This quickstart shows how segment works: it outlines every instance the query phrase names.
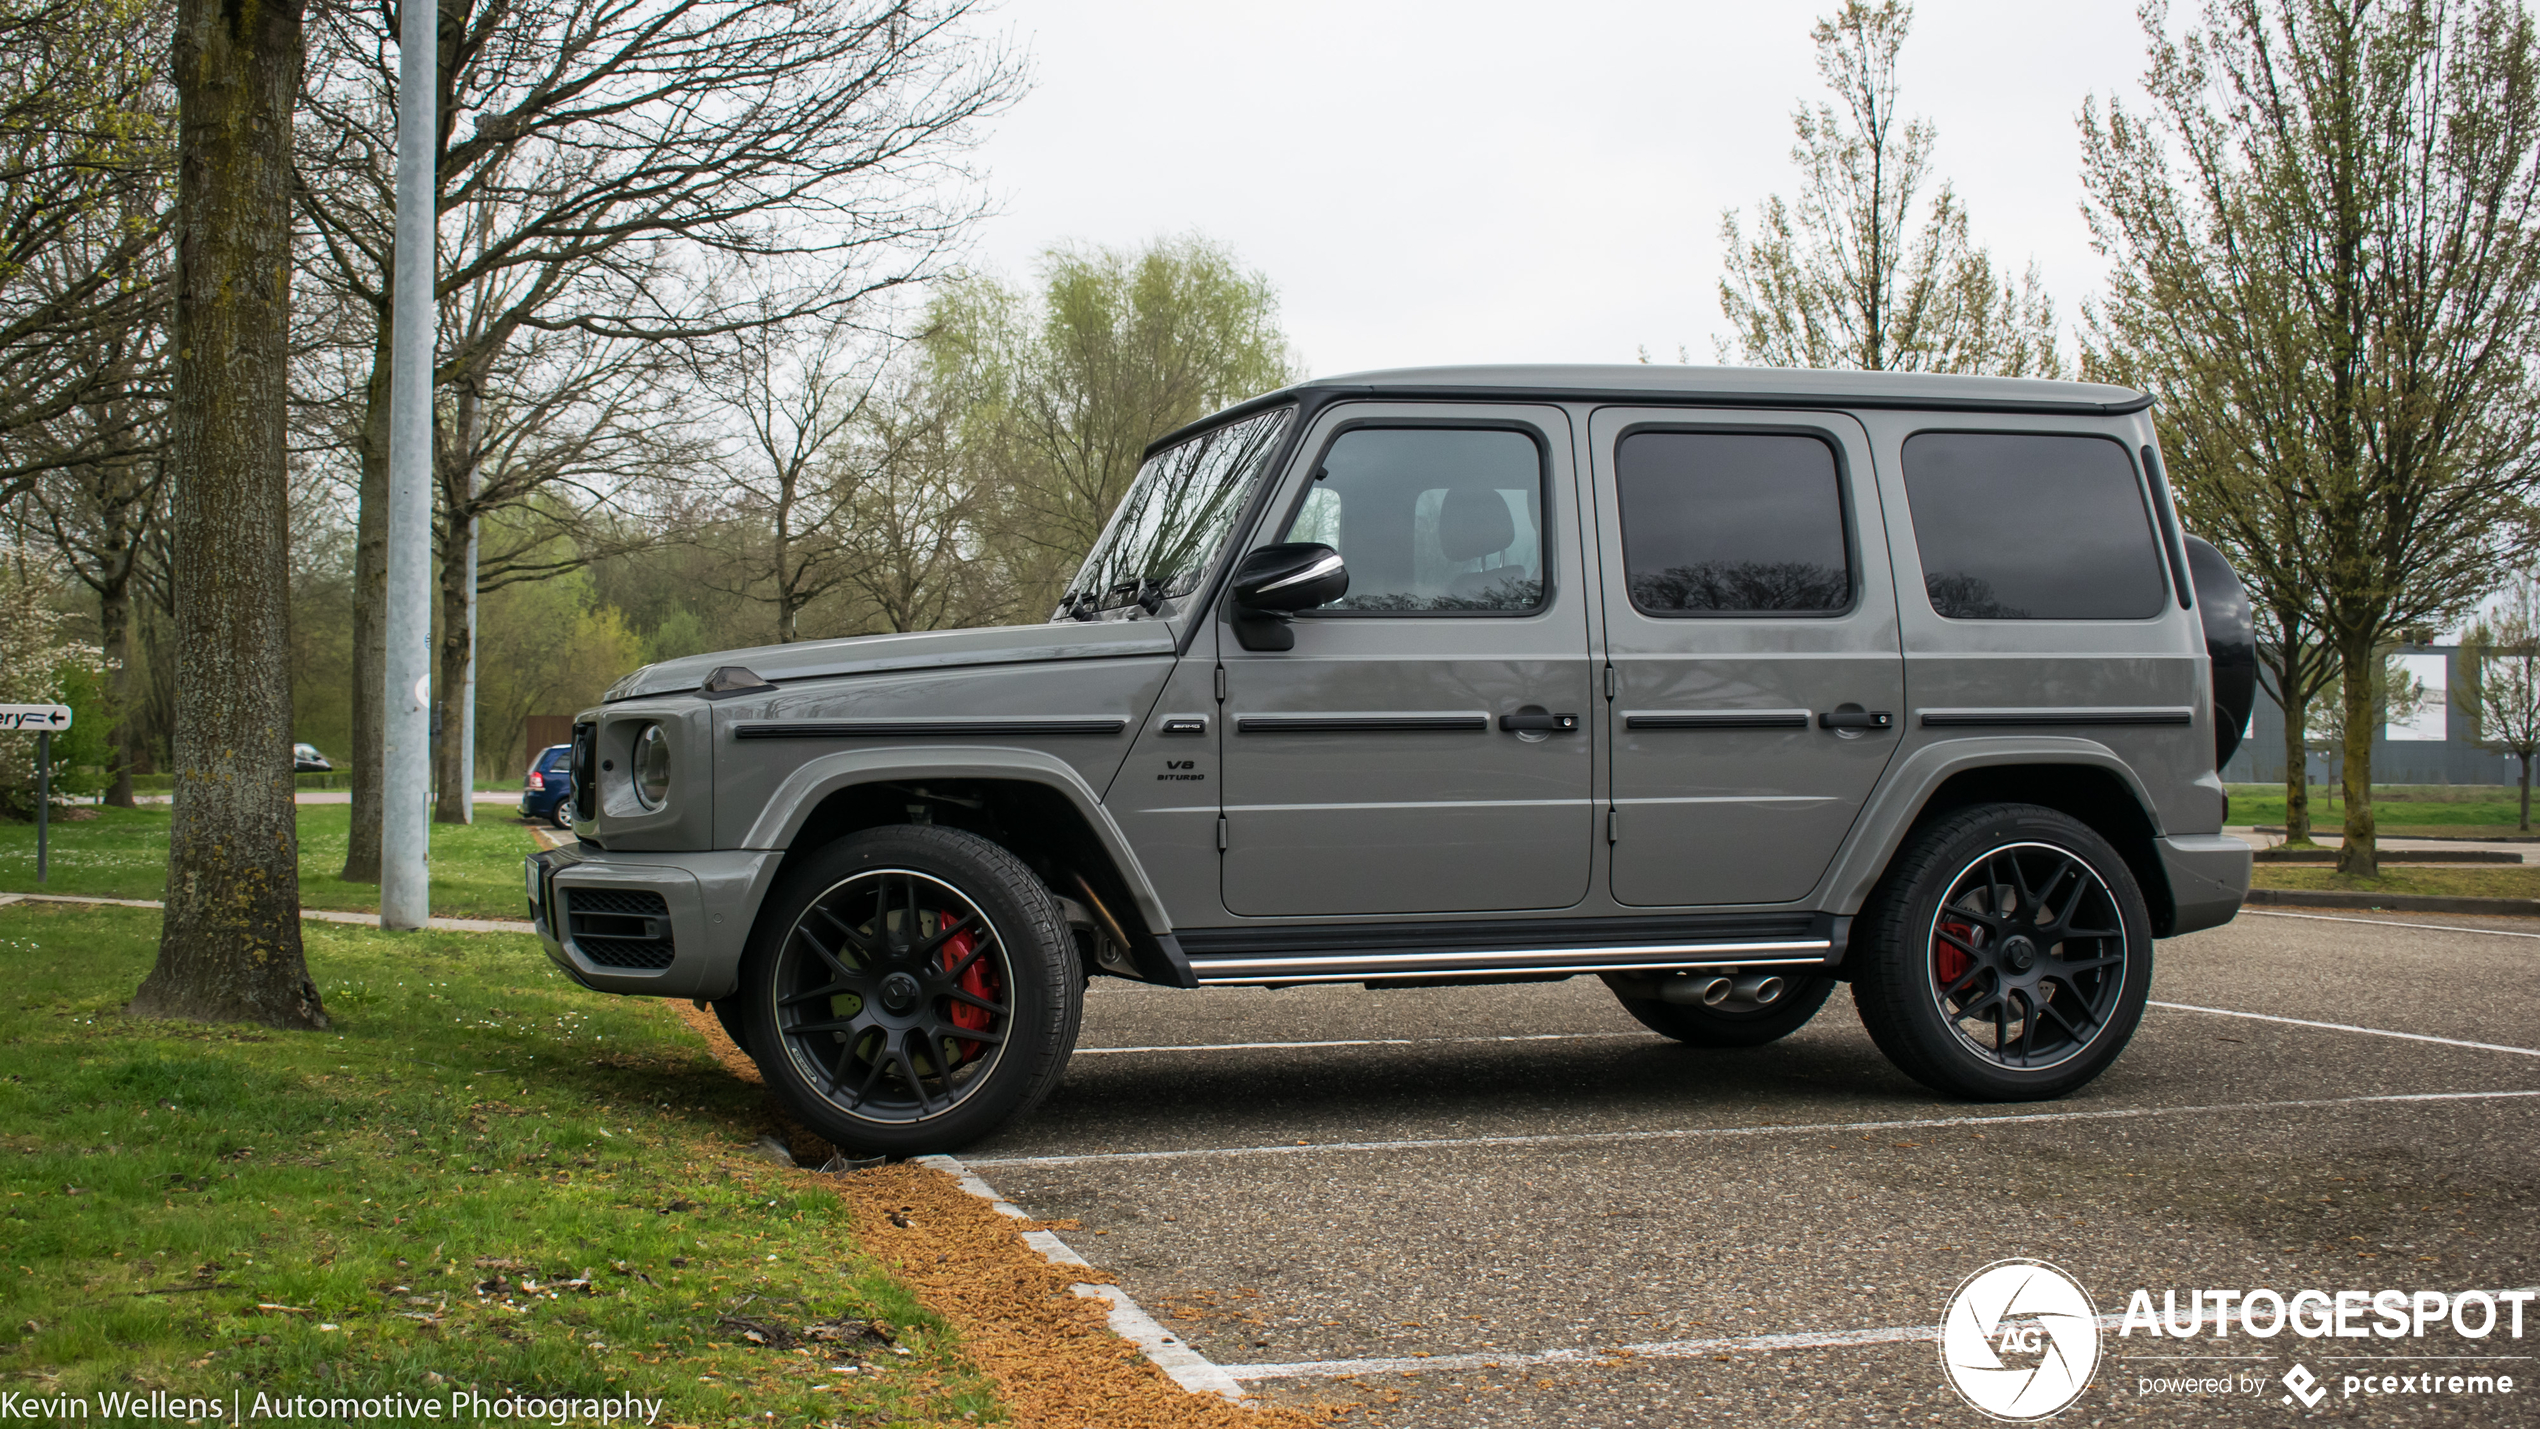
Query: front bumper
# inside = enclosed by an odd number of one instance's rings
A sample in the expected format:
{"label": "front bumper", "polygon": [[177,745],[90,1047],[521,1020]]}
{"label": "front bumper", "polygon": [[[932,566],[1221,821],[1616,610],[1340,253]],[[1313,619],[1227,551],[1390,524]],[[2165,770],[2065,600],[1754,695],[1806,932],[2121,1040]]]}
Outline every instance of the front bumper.
{"label": "front bumper", "polygon": [[2246,900],[2252,879],[2253,855],[2250,846],[2229,834],[2168,836],[2155,843],[2170,887],[2174,914],[2167,936],[2175,936],[2229,923]]}
{"label": "front bumper", "polygon": [[548,956],[578,983],[598,991],[652,996],[714,999],[734,990],[755,911],[784,855],[772,850],[671,853],[608,853],[577,844],[536,854],[524,860],[524,880],[531,918]]}

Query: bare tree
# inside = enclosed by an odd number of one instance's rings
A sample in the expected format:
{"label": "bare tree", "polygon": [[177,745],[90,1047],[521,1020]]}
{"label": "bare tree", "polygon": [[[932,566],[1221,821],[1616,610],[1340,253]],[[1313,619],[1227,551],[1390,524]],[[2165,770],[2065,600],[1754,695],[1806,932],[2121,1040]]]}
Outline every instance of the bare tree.
{"label": "bare tree", "polygon": [[244,7],[215,0],[182,0],[172,61],[181,112],[175,289],[175,386],[170,417],[178,672],[175,791],[163,933],[156,962],[127,1009],[130,1014],[322,1029],[327,1020],[301,948],[288,677],[288,475],[286,463],[291,236],[291,140],[304,48],[300,5],[280,0]]}
{"label": "bare tree", "polygon": [[[1020,92],[1017,65],[967,36],[968,0],[810,0],[771,6],[750,0],[441,0],[437,212],[458,218],[437,285],[441,299],[492,283],[506,301],[436,355],[436,386],[484,379],[519,333],[571,331],[646,344],[689,341],[771,320],[848,311],[867,295],[924,277],[975,211],[949,165],[972,125]],[[373,363],[354,444],[360,461],[353,828],[346,878],[377,878],[384,545],[386,391],[395,58],[390,6],[326,8],[307,102],[314,122],[302,154],[303,199],[330,287],[374,316]]]}
{"label": "bare tree", "polygon": [[[148,563],[167,512],[166,460],[160,441],[165,407],[154,395],[126,392],[95,403],[101,427],[133,433],[132,441],[99,442],[111,451],[100,458],[60,468],[35,484],[31,496],[47,532],[71,572],[99,599],[99,640],[110,666],[109,689],[118,714],[113,775],[106,802],[132,808],[135,723],[126,710],[134,688],[134,605],[151,573]],[[152,420],[127,416],[126,407],[140,407]]]}
{"label": "bare tree", "polygon": [[2525,574],[2509,583],[2503,601],[2467,630],[2459,644],[2458,683],[2452,694],[2456,707],[2473,722],[2477,744],[2515,757],[2519,766],[2519,832],[2531,830],[2531,792],[2533,759],[2540,754],[2540,583]]}
{"label": "bare tree", "polygon": [[[2308,621],[2342,668],[2340,726],[2369,728],[2374,681],[2352,678],[2405,628],[2450,624],[2496,584],[2517,540],[2512,521],[2540,479],[2540,397],[2532,367],[2540,321],[2540,70],[2530,16],[2506,0],[2208,0],[2204,30],[2172,42],[2159,7],[2148,9],[2150,117],[2091,105],[2082,120],[2095,233],[2116,266],[2106,320],[2174,414],[2196,414],[2179,472],[2195,503],[2255,532],[2301,512],[2304,532],[2276,547]],[[2343,873],[2378,872],[2368,738],[2345,750]]]}
{"label": "bare tree", "polygon": [[1837,102],[1796,111],[1794,157],[1806,181],[1795,208],[1776,195],[1767,199],[1751,242],[1733,209],[1722,216],[1726,271],[1718,294],[1736,338],[1719,342],[1721,359],[1776,366],[1969,372],[2050,377],[2061,371],[2055,316],[2033,264],[2019,284],[1997,276],[1989,253],[1971,243],[1965,209],[1943,181],[1915,233],[1917,201],[1930,178],[1934,129],[1926,119],[1901,120],[1896,66],[1913,17],[1903,0],[1847,0],[1843,10],[1813,27],[1818,69]]}
{"label": "bare tree", "polygon": [[773,606],[778,644],[800,640],[802,612],[852,578],[858,555],[850,536],[858,483],[840,464],[845,438],[874,402],[887,354],[863,350],[856,329],[826,320],[802,332],[771,324],[732,333],[719,360],[695,367],[700,385],[719,394],[719,404],[740,426],[738,449],[717,464],[728,487],[710,499],[722,514],[709,522],[710,537],[732,579],[723,589]]}
{"label": "bare tree", "polygon": [[161,51],[172,11],[162,0],[0,0],[0,180],[0,504],[5,504],[46,472],[78,464],[121,459],[149,441],[156,404],[118,400],[157,374],[133,366],[135,355],[155,355],[147,336],[165,304],[165,242],[173,180],[174,113]]}

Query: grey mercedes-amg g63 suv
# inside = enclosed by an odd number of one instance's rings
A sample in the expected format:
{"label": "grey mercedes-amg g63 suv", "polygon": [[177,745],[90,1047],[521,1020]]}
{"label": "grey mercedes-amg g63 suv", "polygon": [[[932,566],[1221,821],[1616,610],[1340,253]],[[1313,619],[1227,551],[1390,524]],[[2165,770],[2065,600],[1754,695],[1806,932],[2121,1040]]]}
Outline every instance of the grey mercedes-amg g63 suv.
{"label": "grey mercedes-amg g63 suv", "polygon": [[1047,624],[810,642],[663,662],[630,674],[574,726],[571,845],[530,861],[527,892],[549,956],[589,989],[709,1001],[791,1111],[839,1146],[888,1154],[953,1149],[1033,1107],[1062,1075],[1092,975],[1187,989],[1356,982],[1371,989],[1601,976],[1633,1018],[1701,1047],[1757,1046],[1800,1028],[1843,981],[1882,1052],[1931,1088],[1983,1100],[2054,1097],[2090,1081],[2122,1051],[2146,1003],[2156,939],[2226,922],[2245,898],[2251,852],[2226,834],[2219,768],[2246,724],[2254,665],[2246,598],[2225,563],[2178,527],[2144,395],[2103,385],[1940,376],[1632,366],[1405,370],[1317,380],[1251,400],[1160,439]]}

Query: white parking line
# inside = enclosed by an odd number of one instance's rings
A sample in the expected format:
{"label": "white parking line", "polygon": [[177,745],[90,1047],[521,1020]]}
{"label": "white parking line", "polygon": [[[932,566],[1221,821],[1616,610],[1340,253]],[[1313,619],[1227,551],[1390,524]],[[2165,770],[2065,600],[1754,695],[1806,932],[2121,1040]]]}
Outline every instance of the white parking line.
{"label": "white parking line", "polygon": [[1945,1117],[1830,1123],[1801,1123],[1627,1131],[1307,1143],[1029,1156],[969,1158],[968,1166],[1054,1166],[1252,1156],[1312,1155],[1339,1152],[1373,1152],[1485,1147],[1552,1146],[1764,1136],[1807,1135],[1840,1132],[1870,1133],[1905,1130],[2154,1118],[2158,1117],[2340,1108],[2372,1105],[2540,1098],[2540,1090],[2366,1095],[2342,1098]]}
{"label": "white parking line", "polygon": [[2422,930],[2454,932],[2521,938],[2540,938],[2540,934],[2482,927],[2455,925],[2432,925],[2390,920],[2329,915],[2292,913],[2246,907],[2241,910],[2242,915],[2371,925]]}
{"label": "white parking line", "polygon": [[[1938,1325],[1912,1325],[1844,1331],[1778,1333],[1753,1336],[1626,1344],[1600,1349],[1559,1349],[1526,1353],[1478,1353],[1261,1364],[1230,1364],[1222,1367],[1237,1381],[1322,1377],[1333,1378],[1370,1374],[1529,1368],[1568,1364],[1613,1365],[1621,1360],[1686,1358],[1724,1352],[1818,1348],[1938,1340]],[[2123,1315],[2101,1315],[2095,1321],[2101,1330],[2122,1326]]]}
{"label": "white parking line", "polygon": [[[1107,1284],[1077,1283],[1070,1288],[1077,1297],[1101,1299],[1108,1303],[1107,1320],[1113,1332],[1137,1345],[1141,1352],[1187,1392],[1214,1393],[1239,1402],[1244,1396],[1240,1386],[1219,1366],[1164,1329],[1119,1286]],[[996,1213],[1014,1219],[1029,1220],[1028,1214],[1005,1200],[955,1156],[938,1154],[918,1157],[917,1162],[952,1176],[965,1192],[988,1202]],[[1023,1232],[1021,1239],[1055,1265],[1091,1268],[1090,1263],[1049,1230]]]}
{"label": "white parking line", "polygon": [[2529,1056],[2540,1056],[2540,1049],[2468,1041],[2368,1027],[2158,1001],[2150,1001],[2147,1005],[2167,1009],[2254,1020],[2319,1029],[2334,1030],[2471,1049],[2501,1052]]}
{"label": "white parking line", "polygon": [[[1567,1364],[1590,1364],[1609,1367],[1628,1359],[1673,1359],[1727,1352],[1822,1348],[1938,1340],[1937,1325],[1909,1325],[1846,1331],[1801,1332],[1615,1345],[1605,1349],[1560,1349],[1527,1353],[1480,1353],[1259,1364],[1229,1364],[1222,1368],[1237,1381],[1301,1378],[1338,1378],[1369,1374],[1528,1368]],[[2122,1314],[2102,1314],[2094,1322],[2101,1331],[2122,1328]],[[2462,1358],[2525,1358],[2520,1356],[2483,1356]],[[2157,1356],[2128,1356],[2132,1359],[2173,1358]],[[2412,1361],[2429,1357],[2392,1355]],[[2194,1356],[2201,1360],[2225,1356]]]}
{"label": "white parking line", "polygon": [[1251,1042],[1220,1044],[1166,1044],[1112,1047],[1077,1047],[1076,1055],[1302,1049],[1367,1046],[1402,1046],[1463,1043],[1498,1043],[1625,1038],[1658,1041],[1656,1034],[1641,1032],[1606,1032],[1578,1034],[1539,1034],[1427,1038],[1357,1039]]}

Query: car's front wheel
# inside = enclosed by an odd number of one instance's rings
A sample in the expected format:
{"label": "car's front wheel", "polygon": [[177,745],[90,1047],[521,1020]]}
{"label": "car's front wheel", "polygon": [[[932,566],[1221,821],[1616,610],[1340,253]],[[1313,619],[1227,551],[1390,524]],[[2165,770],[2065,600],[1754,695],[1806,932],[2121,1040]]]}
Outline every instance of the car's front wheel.
{"label": "car's front wheel", "polygon": [[956,1149],[1031,1109],[1054,1087],[1074,1046],[1081,1014],[1083,979],[1063,911],[1050,891],[1011,853],[976,835],[944,827],[892,826],[852,834],[819,850],[772,894],[744,963],[738,996],[748,1036],[743,1041],[773,1092],[799,1120],[846,1152],[913,1156]]}
{"label": "car's front wheel", "polygon": [[2145,900],[2122,856],[2094,830],[2061,812],[2033,805],[1999,804],[1959,811],[1917,830],[1890,866],[1856,924],[1850,955],[1856,1007],[1873,1040],[1899,1069],[1937,1091],[1985,1100],[2029,1100],[2061,1096],[2091,1081],[2116,1059],[2140,1022],[2152,975],[2153,943]]}

